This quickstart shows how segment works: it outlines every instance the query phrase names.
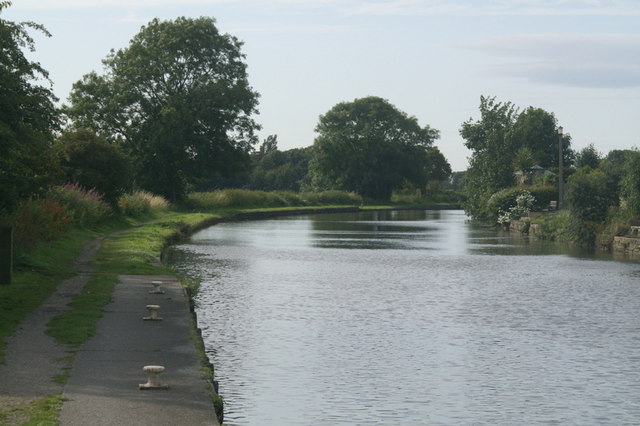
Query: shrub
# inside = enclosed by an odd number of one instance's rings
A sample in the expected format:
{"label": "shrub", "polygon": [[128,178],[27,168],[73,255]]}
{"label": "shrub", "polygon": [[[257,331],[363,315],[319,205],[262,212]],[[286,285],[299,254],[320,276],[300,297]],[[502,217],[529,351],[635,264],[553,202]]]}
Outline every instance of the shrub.
{"label": "shrub", "polygon": [[551,201],[558,200],[558,196],[559,196],[557,188],[550,186],[532,186],[525,189],[531,193],[531,195],[536,199],[532,207],[532,211],[540,211],[548,209]]}
{"label": "shrub", "polygon": [[512,220],[516,220],[524,216],[527,216],[531,210],[532,206],[534,205],[535,199],[528,191],[522,191],[516,198],[514,207],[513,205],[506,211],[502,210],[498,210],[498,215],[497,222],[500,224],[508,224]]}
{"label": "shrub", "polygon": [[573,215],[567,211],[562,211],[551,216],[535,218],[532,222],[538,223],[538,227],[536,231],[536,235],[538,238],[550,240],[570,242],[574,241],[578,238],[579,228],[578,224]]}
{"label": "shrub", "polygon": [[570,207],[571,212],[579,219],[584,222],[602,222],[605,220],[609,207],[617,205],[617,194],[612,194],[609,189],[608,180],[607,176],[602,172],[598,170],[592,170],[587,166],[574,174],[569,178],[566,199]]}
{"label": "shrub", "polygon": [[112,210],[109,204],[103,200],[103,195],[94,189],[86,189],[77,184],[66,184],[51,188],[49,193],[50,197],[57,200],[66,207],[75,224],[81,226],[91,226],[103,222],[111,216]]}
{"label": "shrub", "polygon": [[60,236],[65,232],[72,221],[72,218],[65,206],[58,200],[51,198],[46,198],[42,199],[33,199],[26,202],[18,209],[14,222],[14,244],[17,249],[30,250],[39,242],[44,241],[48,241]]}
{"label": "shrub", "polygon": [[525,193],[531,195],[529,192],[521,188],[512,187],[501,190],[493,194],[488,200],[485,207],[485,216],[493,221],[497,221],[505,212],[509,212],[511,208],[515,207],[517,204],[517,197]]}

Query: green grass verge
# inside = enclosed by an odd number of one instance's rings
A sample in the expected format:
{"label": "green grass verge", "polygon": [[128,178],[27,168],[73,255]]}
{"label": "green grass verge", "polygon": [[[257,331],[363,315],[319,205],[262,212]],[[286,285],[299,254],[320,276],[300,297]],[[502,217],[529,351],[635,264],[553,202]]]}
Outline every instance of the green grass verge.
{"label": "green grass verge", "polygon": [[29,419],[29,420],[21,426],[57,425],[59,423],[58,419],[60,410],[64,399],[61,395],[53,395],[42,399],[41,399],[32,404],[26,413]]}
{"label": "green grass verge", "polygon": [[6,338],[13,334],[28,313],[41,304],[50,296],[60,282],[74,274],[73,262],[80,253],[84,245],[95,236],[94,232],[83,230],[73,230],[57,240],[47,244],[42,244],[29,254],[17,254],[14,269],[12,284],[0,286],[0,362],[4,361],[4,350],[6,346]]}
{"label": "green grass verge", "polygon": [[59,424],[58,416],[64,399],[61,395],[52,395],[35,401],[16,404],[7,410],[0,410],[0,424],[20,424],[23,426],[51,426]]}

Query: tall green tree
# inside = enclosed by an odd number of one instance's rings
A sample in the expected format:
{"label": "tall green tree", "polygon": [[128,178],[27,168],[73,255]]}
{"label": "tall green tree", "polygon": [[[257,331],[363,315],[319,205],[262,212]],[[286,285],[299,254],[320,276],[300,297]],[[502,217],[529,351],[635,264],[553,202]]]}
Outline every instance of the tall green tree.
{"label": "tall green tree", "polygon": [[598,169],[607,175],[609,186],[609,192],[619,198],[628,196],[623,193],[625,189],[623,183],[629,172],[633,172],[635,167],[626,167],[627,160],[637,152],[633,150],[612,150],[605,157],[600,160]]}
{"label": "tall green tree", "polygon": [[516,119],[506,135],[507,145],[516,151],[521,148],[526,148],[530,149],[534,163],[546,169],[552,169],[557,168],[559,164],[558,160],[559,146],[560,140],[562,141],[563,161],[564,166],[570,166],[573,162],[574,158],[574,154],[570,147],[570,135],[566,134],[559,136],[558,132],[557,121],[553,113],[551,113],[539,108],[529,107],[518,114]]}
{"label": "tall green tree", "polygon": [[76,131],[63,133],[55,142],[53,148],[54,153],[61,170],[61,180],[65,183],[76,183],[87,189],[95,189],[105,197],[107,201],[115,204],[119,195],[132,187],[132,170],[130,158],[122,152],[118,145],[110,144],[90,130],[81,129]]}
{"label": "tall green tree", "polygon": [[427,156],[427,183],[431,186],[438,188],[441,184],[449,178],[452,172],[451,167],[446,158],[437,147],[428,147],[426,154]]}
{"label": "tall green tree", "polygon": [[427,150],[439,136],[439,132],[429,126],[421,127],[416,118],[409,116],[384,99],[377,97],[369,97],[337,104],[325,114],[321,116],[316,129],[318,135],[314,142],[310,171],[313,184],[318,188],[326,189],[330,188],[354,191],[364,196],[379,199],[388,199],[394,189],[398,188],[406,181],[422,186],[426,181],[428,170]]}
{"label": "tall green tree", "polygon": [[510,102],[496,102],[495,97],[480,97],[480,119],[476,120],[470,119],[462,124],[460,131],[461,136],[465,139],[465,146],[471,150],[472,154],[469,160],[470,165],[465,176],[465,192],[467,196],[465,203],[465,210],[474,217],[481,217],[487,201],[491,195],[501,189],[509,187],[514,185],[514,175],[512,167],[513,157],[516,151],[513,146],[508,145],[508,141],[505,137],[514,125],[519,110]]}
{"label": "tall green tree", "polygon": [[593,169],[598,168],[602,159],[602,155],[597,150],[593,144],[590,144],[584,148],[576,153],[576,159],[575,164],[577,168],[581,168],[587,166]]}
{"label": "tall green tree", "polygon": [[175,201],[181,198],[190,186],[217,177],[229,177],[248,168],[250,162],[249,153],[257,140],[255,132],[259,127],[251,117],[257,111],[258,95],[249,85],[241,42],[233,36],[219,33],[213,18],[203,17],[195,19],[180,17],[173,21],[151,20],[131,41],[127,48],[111,52],[104,61],[105,74],[90,73],[74,85],[70,97],[71,105],[66,110],[75,127],[91,129],[111,142],[120,143],[133,159],[138,174],[136,182],[144,188],[163,195]]}
{"label": "tall green tree", "polygon": [[[50,35],[43,26],[30,22],[15,23],[0,18],[0,216],[5,216],[11,213],[21,200],[46,189],[51,177],[50,144],[53,132],[59,127],[59,116],[55,104],[57,100],[53,94],[47,71],[38,63],[30,61],[25,57],[24,50],[35,51],[34,39],[29,35],[29,30],[35,30],[49,37]],[[11,2],[0,2],[0,13],[10,6]]]}

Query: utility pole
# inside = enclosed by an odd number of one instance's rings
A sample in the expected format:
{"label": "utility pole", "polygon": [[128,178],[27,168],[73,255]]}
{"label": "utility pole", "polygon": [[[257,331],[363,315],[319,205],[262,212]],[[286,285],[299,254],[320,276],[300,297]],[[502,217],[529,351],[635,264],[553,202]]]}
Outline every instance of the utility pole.
{"label": "utility pole", "polygon": [[558,185],[559,189],[558,210],[560,210],[563,206],[564,189],[563,164],[563,128],[561,125],[558,129],[559,143],[558,142],[559,156],[559,178]]}

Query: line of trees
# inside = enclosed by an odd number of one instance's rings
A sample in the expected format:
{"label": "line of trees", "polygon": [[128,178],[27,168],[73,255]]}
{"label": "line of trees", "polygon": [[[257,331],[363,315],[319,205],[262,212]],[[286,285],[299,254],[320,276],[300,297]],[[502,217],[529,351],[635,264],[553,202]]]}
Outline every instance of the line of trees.
{"label": "line of trees", "polygon": [[[236,37],[218,32],[213,18],[201,17],[196,19],[181,17],[170,21],[152,20],[133,37],[126,48],[111,51],[103,61],[103,73],[91,72],[74,84],[67,104],[58,109],[46,69],[24,57],[23,49],[35,50],[29,31],[36,30],[49,35],[42,26],[32,23],[16,23],[0,19],[3,54],[0,58],[0,141],[3,154],[0,158],[0,217],[9,217],[19,203],[44,192],[54,183],[75,183],[101,193],[112,203],[124,192],[139,188],[161,195],[174,202],[183,200],[188,191],[234,186],[258,189],[314,190],[341,189],[378,199],[388,199],[392,191],[408,185],[424,190],[430,180],[445,180],[450,172],[449,164],[433,144],[439,132],[428,126],[421,127],[417,121],[382,98],[370,97],[338,104],[320,118],[317,128],[318,136],[312,147],[285,151],[277,150],[277,138],[271,135],[257,150],[259,125],[254,121],[260,96],[249,84],[242,44]],[[0,13],[10,6],[10,2],[0,2]]]}
{"label": "line of trees", "polygon": [[[235,186],[252,189],[305,191],[335,189],[355,192],[369,198],[387,201],[394,190],[425,192],[446,180],[450,188],[463,187],[466,195],[465,210],[476,218],[496,218],[496,208],[515,198],[509,188],[525,183],[524,174],[534,166],[557,173],[560,154],[565,168],[567,199],[575,216],[584,222],[606,221],[613,209],[624,210],[627,215],[640,215],[640,171],[637,151],[613,151],[604,159],[591,145],[577,153],[571,148],[570,134],[558,135],[558,124],[554,114],[534,106],[521,110],[511,103],[481,96],[478,119],[470,119],[461,124],[460,133],[471,153],[468,171],[451,175],[450,165],[434,144],[440,133],[379,97],[372,96],[339,103],[319,117],[313,146],[285,151],[278,150],[276,135],[270,136],[257,148],[259,124],[254,121],[260,96],[249,84],[242,44],[236,37],[218,32],[214,18],[180,18],[170,21],[152,20],[135,35],[126,48],[110,52],[104,60],[104,73],[90,72],[73,85],[68,104],[58,108],[46,69],[25,57],[24,50],[35,50],[31,30],[50,36],[44,27],[31,22],[17,23],[0,19],[0,150],[0,222],[8,222],[21,202],[45,193],[53,184],[73,183],[98,192],[113,204],[121,193],[140,188],[179,202],[191,191]],[[537,198],[546,202],[552,193],[553,177],[543,176]],[[0,15],[11,3],[0,0]],[[520,171],[521,183],[516,180],[516,171]]]}

